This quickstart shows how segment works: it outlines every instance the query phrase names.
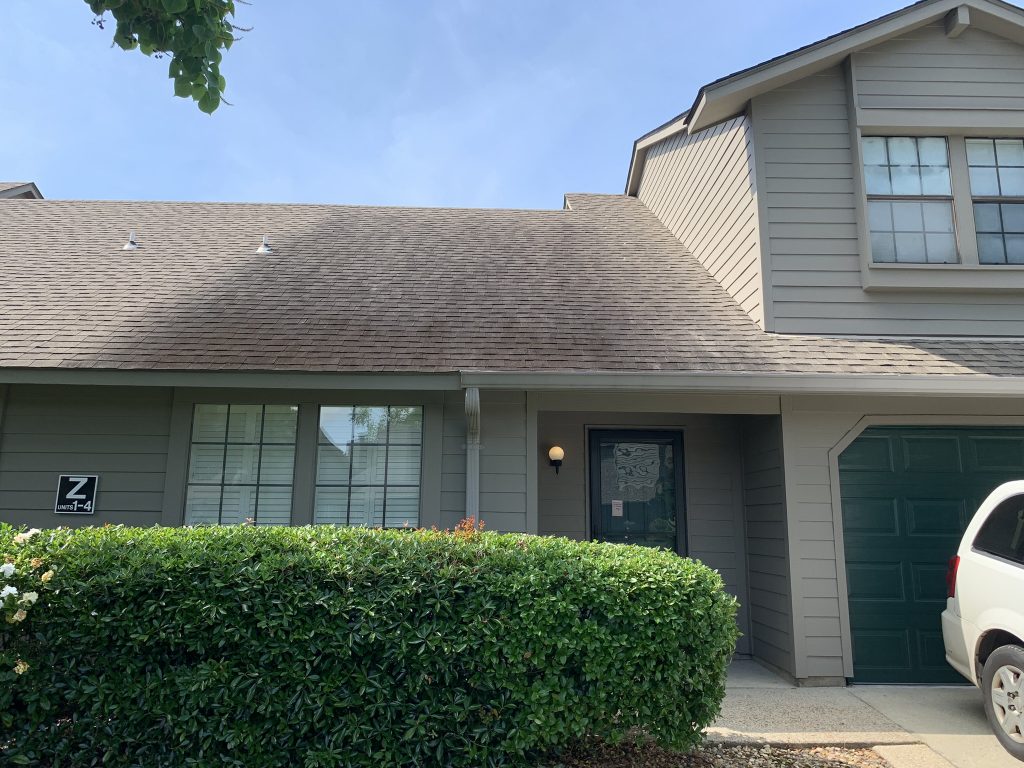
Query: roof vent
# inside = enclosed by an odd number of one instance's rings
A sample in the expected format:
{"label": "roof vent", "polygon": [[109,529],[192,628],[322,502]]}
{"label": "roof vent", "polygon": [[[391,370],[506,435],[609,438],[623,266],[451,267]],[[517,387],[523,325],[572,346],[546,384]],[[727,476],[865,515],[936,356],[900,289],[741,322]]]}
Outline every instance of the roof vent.
{"label": "roof vent", "polygon": [[122,247],[122,250],[126,251],[137,250],[140,246],[137,240],[135,231],[131,230],[129,234],[128,240],[126,244]]}
{"label": "roof vent", "polygon": [[262,255],[274,253],[270,244],[269,235],[264,234],[262,239],[262,243],[257,250],[257,253]]}

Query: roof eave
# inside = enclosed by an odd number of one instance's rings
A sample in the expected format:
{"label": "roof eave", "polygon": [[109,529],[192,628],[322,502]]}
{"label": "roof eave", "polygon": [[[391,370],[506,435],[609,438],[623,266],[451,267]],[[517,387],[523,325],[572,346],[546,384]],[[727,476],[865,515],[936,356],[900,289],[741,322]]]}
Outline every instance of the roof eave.
{"label": "roof eave", "polygon": [[870,394],[874,395],[1020,397],[1024,394],[1024,375],[1000,376],[977,374],[780,374],[680,372],[542,372],[462,371],[461,385],[490,389],[620,391],[738,394]]}
{"label": "roof eave", "polygon": [[5,189],[0,190],[0,198],[18,198],[43,199],[42,194],[34,182],[28,182],[23,184]]}
{"label": "roof eave", "polygon": [[626,183],[625,194],[629,196],[636,196],[638,192],[648,148],[686,129],[689,112],[684,112],[637,139],[634,143]]}
{"label": "roof eave", "polygon": [[925,0],[913,5],[722,79],[700,88],[687,126],[690,132],[702,130],[744,112],[751,98],[799,80],[816,72],[839,64],[856,51],[879,44],[915,28],[935,22],[962,7],[970,9],[971,25],[999,35],[1024,42],[1024,10],[999,0]]}

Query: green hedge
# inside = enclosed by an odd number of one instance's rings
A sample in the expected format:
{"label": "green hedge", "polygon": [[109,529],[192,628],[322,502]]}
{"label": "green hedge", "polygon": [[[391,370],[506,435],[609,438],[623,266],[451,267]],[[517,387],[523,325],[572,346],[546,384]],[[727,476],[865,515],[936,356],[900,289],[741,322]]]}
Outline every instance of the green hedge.
{"label": "green hedge", "polygon": [[720,575],[699,563],[650,549],[507,534],[352,529],[231,527],[188,529],[114,527],[40,532],[16,544],[16,529],[0,524],[0,561],[13,561],[15,573],[0,580],[15,587],[0,606],[0,763],[52,766],[268,766],[492,766],[525,764],[590,735],[614,741],[639,728],[666,746],[688,748],[720,710],[725,668],[735,643],[735,600],[724,593]]}

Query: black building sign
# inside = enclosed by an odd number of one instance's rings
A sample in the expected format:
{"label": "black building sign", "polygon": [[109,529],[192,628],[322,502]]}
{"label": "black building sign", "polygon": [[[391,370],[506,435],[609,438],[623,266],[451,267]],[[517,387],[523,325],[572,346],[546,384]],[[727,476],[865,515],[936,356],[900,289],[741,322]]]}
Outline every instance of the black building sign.
{"label": "black building sign", "polygon": [[60,475],[54,512],[58,514],[94,514],[98,480],[98,475]]}

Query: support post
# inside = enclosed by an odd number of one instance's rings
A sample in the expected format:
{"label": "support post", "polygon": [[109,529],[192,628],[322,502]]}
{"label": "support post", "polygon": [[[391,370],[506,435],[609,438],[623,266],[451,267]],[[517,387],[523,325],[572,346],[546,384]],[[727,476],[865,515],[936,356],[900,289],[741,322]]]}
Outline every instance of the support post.
{"label": "support post", "polygon": [[480,400],[479,387],[467,387],[465,391],[466,447],[466,517],[475,519],[480,523],[480,510],[479,506],[480,492]]}

